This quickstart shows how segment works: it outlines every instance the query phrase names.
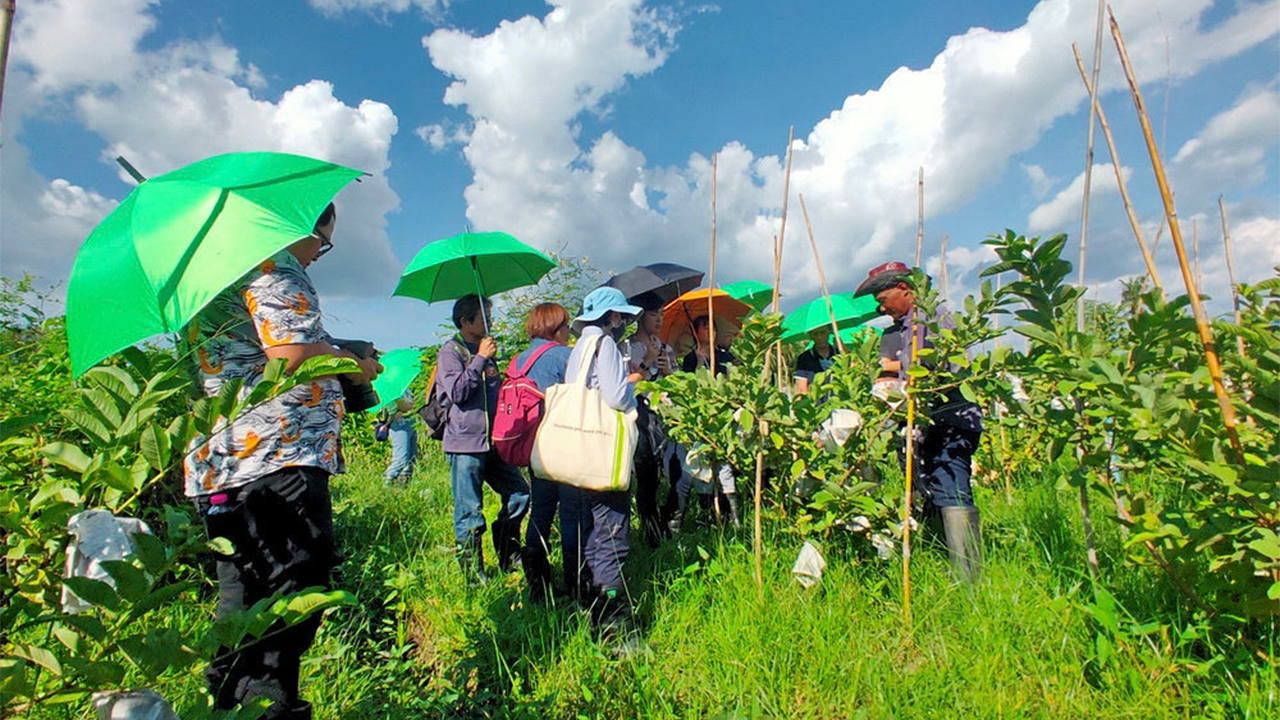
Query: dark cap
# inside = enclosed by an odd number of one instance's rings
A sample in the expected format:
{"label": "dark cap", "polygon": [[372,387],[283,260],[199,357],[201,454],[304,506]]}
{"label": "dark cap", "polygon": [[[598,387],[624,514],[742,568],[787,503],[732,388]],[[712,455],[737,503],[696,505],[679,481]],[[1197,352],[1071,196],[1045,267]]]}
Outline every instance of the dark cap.
{"label": "dark cap", "polygon": [[912,270],[902,262],[893,261],[882,264],[871,269],[867,277],[855,290],[854,296],[874,295],[895,285],[900,282],[904,282],[910,285],[911,281]]}

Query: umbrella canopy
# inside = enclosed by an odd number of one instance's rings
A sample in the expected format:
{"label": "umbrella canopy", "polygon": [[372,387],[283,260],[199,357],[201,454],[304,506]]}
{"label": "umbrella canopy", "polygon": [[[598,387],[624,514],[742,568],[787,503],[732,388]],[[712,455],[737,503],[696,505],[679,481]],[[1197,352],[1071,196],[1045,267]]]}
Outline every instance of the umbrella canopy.
{"label": "umbrella canopy", "polygon": [[841,340],[846,346],[859,344],[869,337],[874,337],[878,338],[883,335],[883,329],[872,325],[866,325],[864,324],[851,327],[840,330],[839,336]]}
{"label": "umbrella canopy", "polygon": [[683,293],[697,288],[701,283],[704,276],[704,272],[673,263],[656,263],[648,265],[639,266],[611,278],[603,285],[619,289],[631,303],[646,293],[652,293],[663,306],[674,300]]}
{"label": "umbrella canopy", "polygon": [[682,336],[692,335],[692,321],[699,317],[705,317],[708,313],[708,294],[712,299],[716,320],[721,322],[726,321],[740,325],[742,319],[752,311],[751,307],[742,301],[732,298],[724,290],[704,288],[687,292],[677,298],[663,308],[663,318],[659,336],[665,342],[674,346]]}
{"label": "umbrella canopy", "polygon": [[392,295],[421,299],[429,303],[457,299],[469,294],[487,296],[536,283],[548,272],[556,266],[556,262],[541,252],[502,232],[465,233],[428,244],[419,251],[406,268]]}
{"label": "umbrella canopy", "polygon": [[383,353],[379,358],[385,370],[373,381],[373,388],[377,392],[380,402],[369,411],[375,413],[393,403],[400,397],[422,370],[421,351],[415,348],[400,348]]}
{"label": "umbrella canopy", "polygon": [[73,375],[77,376],[111,354],[154,335],[180,330],[219,293],[265,259],[312,232],[316,220],[337,192],[363,172],[312,158],[279,153],[259,152],[215,156],[143,182],[93,230],[79,251],[67,287],[67,327]]}
{"label": "umbrella canopy", "polygon": [[879,316],[878,304],[872,296],[855,297],[851,294],[830,295],[831,311],[829,313],[825,297],[819,297],[796,308],[784,318],[782,341],[787,342],[803,339],[811,330],[823,327],[829,327],[833,313],[838,328],[843,329],[860,325]]}
{"label": "umbrella canopy", "polygon": [[724,286],[722,289],[732,297],[742,301],[753,307],[757,311],[763,311],[772,301],[773,287],[765,283],[754,280],[744,280]]}

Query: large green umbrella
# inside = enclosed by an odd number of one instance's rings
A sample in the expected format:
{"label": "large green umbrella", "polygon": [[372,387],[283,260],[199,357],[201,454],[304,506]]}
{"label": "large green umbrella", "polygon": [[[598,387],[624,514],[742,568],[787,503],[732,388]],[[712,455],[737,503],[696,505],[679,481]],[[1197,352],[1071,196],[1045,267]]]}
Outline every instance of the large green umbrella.
{"label": "large green umbrella", "polygon": [[143,182],[92,231],[77,255],[67,290],[67,327],[73,375],[78,376],[108,355],[154,335],[181,330],[216,295],[273,254],[311,233],[316,219],[339,190],[364,172],[297,155],[257,152],[215,156]]}
{"label": "large green umbrella", "polygon": [[429,302],[458,299],[471,293],[486,296],[537,283],[540,278],[556,266],[555,261],[539,251],[502,232],[465,233],[428,244],[417,253],[406,268],[392,295],[416,298]]}
{"label": "large green umbrella", "polygon": [[731,297],[746,303],[758,311],[763,311],[772,301],[773,287],[765,283],[754,280],[745,280],[725,285],[722,289]]}
{"label": "large green umbrella", "polygon": [[825,326],[829,328],[834,314],[837,327],[841,329],[857,326],[879,316],[878,304],[872,296],[853,297],[851,293],[830,295],[831,311],[828,310],[826,299],[821,296],[796,308],[784,318],[782,341],[787,342],[802,339],[812,330]]}
{"label": "large green umbrella", "polygon": [[396,401],[422,371],[421,351],[415,348],[402,348],[389,351],[380,355],[379,360],[384,367],[383,371],[373,382],[373,388],[377,392],[380,402],[369,411],[375,413]]}

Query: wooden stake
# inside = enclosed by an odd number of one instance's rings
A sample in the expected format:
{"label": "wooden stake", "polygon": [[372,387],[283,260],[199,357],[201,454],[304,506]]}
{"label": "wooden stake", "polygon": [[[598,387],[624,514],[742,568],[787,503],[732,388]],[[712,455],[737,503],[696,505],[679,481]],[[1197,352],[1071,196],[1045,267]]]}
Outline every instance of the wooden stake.
{"label": "wooden stake", "polygon": [[947,252],[948,235],[944,232],[941,247],[941,273],[943,294],[945,303],[950,306],[949,283],[946,250]]}
{"label": "wooden stake", "polygon": [[1083,333],[1085,328],[1085,305],[1087,290],[1085,283],[1085,274],[1091,189],[1091,177],[1094,160],[1095,124],[1096,111],[1099,106],[1097,98],[1097,88],[1100,69],[1105,0],[1099,0],[1096,21],[1092,79],[1089,88],[1090,97],[1089,120],[1087,139],[1086,164],[1084,174],[1078,276],[1078,284],[1085,289],[1078,298],[1077,317],[1077,332]]}
{"label": "wooden stake", "polygon": [[914,267],[921,267],[924,230],[924,167],[919,167],[918,172],[918,228]]}
{"label": "wooden stake", "polygon": [[1198,234],[1198,217],[1193,217],[1193,243],[1192,241],[1194,275],[1197,288],[1203,288],[1203,276],[1201,270]]}
{"label": "wooden stake", "polygon": [[8,58],[13,19],[16,11],[15,0],[3,0],[0,10],[0,103],[2,103],[5,76],[7,72]]}
{"label": "wooden stake", "polygon": [[[1237,326],[1243,326],[1243,321],[1239,295],[1234,268],[1233,248],[1229,231],[1226,207],[1222,196],[1220,195],[1218,200],[1222,229],[1226,262],[1231,289],[1234,314]],[[1245,342],[1243,336],[1237,335],[1237,346],[1239,354],[1242,358],[1246,356]]]}
{"label": "wooden stake", "polygon": [[1129,196],[1113,136],[1105,114],[1091,83],[1088,78],[1077,46],[1073,42],[1072,47],[1078,70],[1093,103],[1108,146],[1120,193],[1131,227],[1142,254],[1145,265],[1156,289],[1164,296],[1164,289],[1155,265],[1153,257],[1145,242],[1139,221]]}
{"label": "wooden stake", "polygon": [[830,320],[830,324],[838,350],[842,354],[846,351],[843,342],[840,337],[838,324],[835,315],[823,267],[812,229],[807,207],[802,192],[799,199],[812,251],[819,275],[823,295]]}
{"label": "wooden stake", "polygon": [[[775,240],[775,266],[774,283],[771,312],[775,313],[779,312],[781,271],[785,238],[785,231],[789,193],[789,184],[791,172],[794,140],[794,126],[789,128],[786,166],[784,178],[784,193],[779,232]],[[782,345],[780,340],[775,346],[778,375],[778,389],[785,391],[788,384]]]}
{"label": "wooden stake", "polygon": [[[903,574],[902,578],[903,596],[903,619],[909,636],[912,630],[911,580],[910,573],[911,543],[912,501],[915,455],[915,404],[914,381],[912,375],[908,372],[905,386],[906,418],[905,486],[903,514]],[[919,333],[915,325],[914,308],[911,326],[912,330],[911,361],[914,361],[919,348]]]}
{"label": "wooden stake", "polygon": [[[715,269],[717,224],[716,209],[716,184],[718,157],[718,153],[712,156],[710,197],[711,205],[711,226],[710,263],[708,277],[708,352],[711,372],[714,377],[716,366],[716,332],[714,310]],[[695,331],[695,345],[697,340]]]}
{"label": "wooden stake", "polygon": [[1132,94],[1164,206],[1172,241],[1192,308],[1213,386],[1216,395],[1230,443],[1235,451],[1237,462],[1244,464],[1243,449],[1238,435],[1236,414],[1222,376],[1222,372],[1215,344],[1199,292],[1187,262],[1186,250],[1182,240],[1172,193],[1169,187],[1158,148],[1155,143],[1142,95],[1133,70],[1114,14],[1109,12],[1111,30]]}

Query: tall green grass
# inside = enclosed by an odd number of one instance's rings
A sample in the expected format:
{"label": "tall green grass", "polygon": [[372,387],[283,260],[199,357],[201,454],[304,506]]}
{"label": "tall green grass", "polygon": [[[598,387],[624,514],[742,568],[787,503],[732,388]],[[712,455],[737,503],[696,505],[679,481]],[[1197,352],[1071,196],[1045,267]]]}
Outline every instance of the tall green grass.
{"label": "tall green grass", "polygon": [[[519,572],[499,576],[484,589],[467,589],[453,559],[448,471],[436,445],[430,443],[408,488],[383,485],[381,449],[352,447],[351,472],[334,482],[337,528],[345,557],[338,583],[359,597],[359,605],[331,613],[304,664],[304,695],[315,703],[318,718],[789,718],[821,720],[864,718],[1273,718],[1280,712],[1280,681],[1262,668],[1251,677],[1222,677],[1181,651],[1169,633],[1110,632],[1094,619],[1099,603],[1087,580],[1075,491],[1055,485],[1054,471],[1018,479],[1009,497],[1000,489],[979,488],[986,554],[983,582],[971,589],[952,583],[944,551],[924,545],[912,555],[914,626],[903,625],[899,561],[867,561],[850,549],[861,538],[837,535],[819,542],[830,564],[820,586],[805,590],[789,573],[802,540],[775,521],[766,523],[763,591],[754,582],[750,535],[709,529],[688,533],[651,551],[636,541],[626,572],[648,650],[629,660],[613,660],[597,645],[583,612],[569,605],[531,607]],[[1102,582],[1122,616],[1170,606],[1173,592],[1155,573],[1120,562],[1120,534],[1115,525],[1099,521]],[[212,615],[213,586],[176,602],[164,622],[196,634]],[[183,709],[203,704],[198,667],[171,677],[160,690]],[[31,717],[89,717],[83,709],[43,708]]]}

